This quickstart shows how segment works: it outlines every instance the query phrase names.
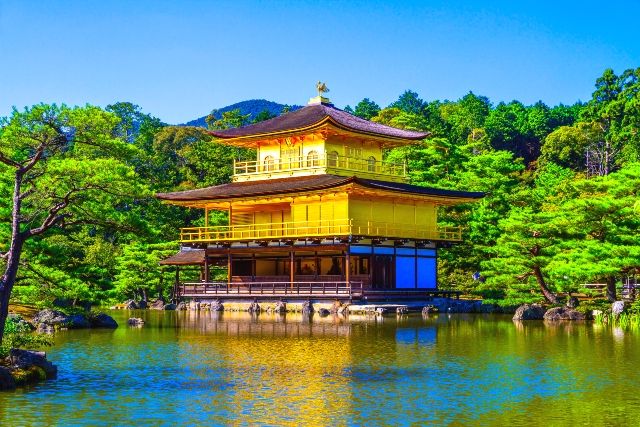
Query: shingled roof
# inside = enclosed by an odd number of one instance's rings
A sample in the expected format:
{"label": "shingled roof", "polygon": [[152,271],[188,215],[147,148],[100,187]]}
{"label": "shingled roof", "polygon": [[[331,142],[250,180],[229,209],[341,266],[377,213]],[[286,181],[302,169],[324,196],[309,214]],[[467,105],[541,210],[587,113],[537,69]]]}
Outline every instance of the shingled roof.
{"label": "shingled roof", "polygon": [[293,131],[318,127],[328,122],[342,129],[378,136],[412,140],[421,140],[428,136],[429,132],[420,132],[404,130],[361,119],[337,108],[330,104],[313,104],[292,112],[286,113],[271,119],[242,127],[216,131],[209,131],[214,137],[226,139],[245,137],[251,137],[269,134],[287,133]]}
{"label": "shingled roof", "polygon": [[200,189],[168,193],[158,193],[156,197],[163,200],[180,202],[227,199],[252,196],[297,193],[338,187],[353,183],[366,187],[406,193],[458,198],[482,198],[484,193],[458,191],[438,189],[407,184],[366,179],[355,177],[345,177],[327,174],[318,175],[253,181],[234,182]]}
{"label": "shingled roof", "polygon": [[204,264],[205,256],[205,251],[202,249],[193,249],[183,248],[177,253],[169,257],[164,259],[159,262],[160,265],[193,265]]}

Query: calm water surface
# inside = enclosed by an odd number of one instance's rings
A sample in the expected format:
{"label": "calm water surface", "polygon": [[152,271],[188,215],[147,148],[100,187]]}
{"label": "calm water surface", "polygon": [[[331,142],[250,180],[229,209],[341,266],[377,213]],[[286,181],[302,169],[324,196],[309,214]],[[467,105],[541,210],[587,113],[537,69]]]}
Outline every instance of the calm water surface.
{"label": "calm water surface", "polygon": [[[0,394],[0,426],[103,425],[300,425],[545,425],[640,425],[640,333],[600,327],[591,323],[555,325],[534,322],[515,324],[509,317],[493,315],[386,316],[383,320],[365,317],[304,319],[299,316],[262,315],[255,317],[242,313],[149,312],[112,312],[121,326],[115,331],[64,331],[57,334],[55,346],[48,350],[49,358],[59,366],[59,379],[26,389]],[[126,327],[126,318],[134,315],[146,318],[147,325],[141,329]]]}

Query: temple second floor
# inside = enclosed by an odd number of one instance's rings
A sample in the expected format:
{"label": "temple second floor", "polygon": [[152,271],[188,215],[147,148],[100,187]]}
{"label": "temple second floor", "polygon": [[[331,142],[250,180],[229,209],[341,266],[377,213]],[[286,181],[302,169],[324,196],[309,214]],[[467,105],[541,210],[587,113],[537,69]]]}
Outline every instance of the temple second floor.
{"label": "temple second floor", "polygon": [[[439,207],[472,201],[481,197],[480,193],[441,190],[404,184],[330,175],[320,175],[283,179],[275,179],[263,181],[235,182],[205,189],[173,193],[159,194],[160,198],[174,204],[203,209],[205,213],[205,226],[182,228],[179,239],[186,244],[237,242],[259,242],[297,240],[321,241],[325,239],[346,239],[438,241],[461,241],[461,227],[446,226],[438,223]],[[209,224],[214,211],[223,211],[227,214],[224,223]]]}
{"label": "temple second floor", "polygon": [[307,107],[265,121],[243,127],[211,132],[219,143],[254,149],[256,154],[254,159],[234,162],[233,181],[243,181],[325,174],[360,177],[385,181],[405,182],[406,176],[406,163],[388,161],[384,154],[391,148],[410,144],[428,137],[428,133],[399,129],[364,120],[336,108],[324,98],[319,98],[317,102],[312,101]]}

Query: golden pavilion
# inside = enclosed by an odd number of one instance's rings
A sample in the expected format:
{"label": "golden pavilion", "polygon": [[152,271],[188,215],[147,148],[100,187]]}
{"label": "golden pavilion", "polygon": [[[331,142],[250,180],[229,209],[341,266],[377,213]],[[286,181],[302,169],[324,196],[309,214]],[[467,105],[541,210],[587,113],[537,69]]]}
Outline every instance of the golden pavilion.
{"label": "golden pavilion", "polygon": [[[481,193],[444,190],[407,184],[406,164],[389,163],[383,158],[386,150],[420,141],[429,133],[403,130],[364,120],[334,107],[321,93],[305,107],[262,122],[238,128],[210,132],[220,143],[255,149],[255,161],[235,161],[232,182],[218,186],[156,195],[166,203],[204,210],[205,226],[180,229],[181,252],[161,263],[168,265],[200,265],[201,269],[200,281],[177,284],[175,290],[180,297],[197,298],[273,299],[284,298],[359,300],[380,300],[392,297],[422,297],[439,293],[437,281],[437,253],[439,248],[461,240],[461,228],[438,226],[438,207],[470,202],[482,197]],[[210,211],[225,211],[228,215],[228,225],[209,226]],[[211,266],[226,267],[227,277],[222,281],[211,281]]]}

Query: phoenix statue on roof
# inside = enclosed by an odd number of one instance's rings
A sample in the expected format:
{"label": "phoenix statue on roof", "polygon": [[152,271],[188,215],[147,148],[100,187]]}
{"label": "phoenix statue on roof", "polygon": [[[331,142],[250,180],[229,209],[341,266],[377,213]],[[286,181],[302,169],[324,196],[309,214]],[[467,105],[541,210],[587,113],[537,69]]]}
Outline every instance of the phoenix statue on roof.
{"label": "phoenix statue on roof", "polygon": [[316,87],[319,96],[322,96],[323,93],[326,93],[330,91],[328,87],[325,85],[327,84],[319,81],[318,82],[316,85]]}

